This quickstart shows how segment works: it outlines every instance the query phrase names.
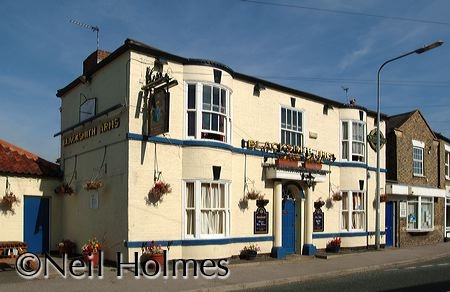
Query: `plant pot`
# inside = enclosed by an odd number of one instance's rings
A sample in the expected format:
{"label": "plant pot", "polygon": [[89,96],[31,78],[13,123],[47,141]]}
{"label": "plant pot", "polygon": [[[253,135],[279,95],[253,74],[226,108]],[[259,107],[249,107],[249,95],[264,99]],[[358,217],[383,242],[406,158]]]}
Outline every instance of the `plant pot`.
{"label": "plant pot", "polygon": [[264,207],[268,204],[269,200],[265,199],[260,199],[256,200],[256,203],[257,207]]}
{"label": "plant pot", "polygon": [[334,245],[332,246],[327,246],[326,248],[326,252],[334,253],[338,253],[340,250],[340,246],[336,246]]}
{"label": "plant pot", "polygon": [[275,165],[281,167],[298,167],[298,162],[297,160],[283,159],[276,159],[275,161]]}
{"label": "plant pot", "polygon": [[59,253],[62,258],[65,255],[63,254],[67,254],[68,257],[71,257],[73,254],[73,247],[61,246],[59,246]]}
{"label": "plant pot", "polygon": [[257,251],[248,250],[246,251],[242,251],[239,257],[241,258],[239,259],[249,260],[253,260],[255,259],[257,255]]}
{"label": "plant pot", "polygon": [[98,267],[99,263],[99,252],[90,253],[84,252],[83,253],[83,259],[86,264],[89,265],[89,262],[92,262],[94,268]]}
{"label": "plant pot", "polygon": [[322,169],[322,165],[321,163],[306,161],[304,163],[304,168],[312,170],[320,170]]}
{"label": "plant pot", "polygon": [[153,254],[145,253],[140,256],[140,264],[143,271],[147,262],[147,261],[152,260],[148,265],[149,268],[156,268],[155,265],[156,262],[157,264],[158,262],[160,270],[164,265],[164,254]]}

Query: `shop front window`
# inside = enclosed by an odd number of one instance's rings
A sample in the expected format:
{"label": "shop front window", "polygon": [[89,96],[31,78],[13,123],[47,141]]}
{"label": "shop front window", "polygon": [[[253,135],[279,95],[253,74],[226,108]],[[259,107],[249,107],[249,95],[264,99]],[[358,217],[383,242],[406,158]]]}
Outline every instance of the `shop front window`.
{"label": "shop front window", "polygon": [[433,202],[433,198],[429,197],[420,197],[420,196],[412,200],[408,200],[407,205],[407,231],[429,231],[433,229],[434,215],[433,208],[434,210]]}

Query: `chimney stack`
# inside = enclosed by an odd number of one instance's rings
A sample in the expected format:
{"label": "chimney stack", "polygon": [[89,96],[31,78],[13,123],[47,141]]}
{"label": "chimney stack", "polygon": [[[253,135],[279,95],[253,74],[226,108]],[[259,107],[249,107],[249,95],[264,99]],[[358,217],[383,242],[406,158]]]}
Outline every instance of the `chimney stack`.
{"label": "chimney stack", "polygon": [[85,59],[83,63],[83,76],[87,76],[91,74],[95,68],[97,64],[110,55],[110,52],[105,51],[101,50],[96,50]]}

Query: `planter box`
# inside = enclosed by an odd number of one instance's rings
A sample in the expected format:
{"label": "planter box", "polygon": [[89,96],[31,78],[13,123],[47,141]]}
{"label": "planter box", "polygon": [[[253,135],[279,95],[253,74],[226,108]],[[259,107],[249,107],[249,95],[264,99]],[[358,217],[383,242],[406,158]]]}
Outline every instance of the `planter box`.
{"label": "planter box", "polygon": [[340,250],[340,246],[327,246],[326,248],[326,252],[334,253],[338,253]]}
{"label": "planter box", "polygon": [[90,254],[88,253],[83,253],[83,259],[86,264],[89,265],[89,262],[92,262],[94,268],[98,267],[99,263],[99,253],[97,252],[95,252]]}
{"label": "planter box", "polygon": [[305,163],[304,161],[304,168],[312,170],[321,170],[322,168],[322,164],[320,163],[314,162],[310,162],[306,161]]}
{"label": "planter box", "polygon": [[146,263],[151,260],[151,261],[148,265],[149,268],[156,268],[156,263],[158,263],[160,270],[164,265],[164,254],[151,254],[145,253],[141,255],[140,260],[140,264],[142,269],[144,270]]}
{"label": "planter box", "polygon": [[275,160],[275,164],[276,166],[285,167],[298,167],[298,161],[294,160],[284,159],[277,159]]}
{"label": "planter box", "polygon": [[248,260],[252,260],[256,258],[257,254],[257,251],[254,251],[248,250],[246,251],[242,251],[240,255],[239,256],[240,259]]}

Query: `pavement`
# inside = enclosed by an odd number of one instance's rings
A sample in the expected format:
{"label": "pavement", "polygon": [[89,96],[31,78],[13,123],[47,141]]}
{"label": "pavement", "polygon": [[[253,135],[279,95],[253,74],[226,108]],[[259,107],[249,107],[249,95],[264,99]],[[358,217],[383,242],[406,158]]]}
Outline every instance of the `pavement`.
{"label": "pavement", "polygon": [[0,291],[7,291],[92,291],[104,290],[115,291],[139,291],[143,290],[160,291],[233,291],[285,284],[367,271],[385,269],[450,256],[450,243],[443,242],[438,244],[405,248],[393,248],[353,252],[345,252],[334,255],[327,254],[321,258],[296,255],[292,255],[283,260],[277,260],[262,256],[252,261],[241,260],[233,258],[228,264],[229,274],[225,279],[218,279],[217,273],[224,273],[221,269],[209,269],[209,274],[217,274],[209,279],[200,275],[194,278],[193,269],[189,270],[187,277],[183,278],[180,271],[175,279],[170,270],[167,277],[148,278],[141,275],[136,279],[133,269],[125,269],[121,278],[117,278],[117,267],[103,267],[103,278],[99,278],[96,274],[91,278],[76,279],[70,275],[65,278],[60,275],[53,269],[47,279],[41,276],[31,280],[26,280],[19,277],[15,270],[0,270]]}

